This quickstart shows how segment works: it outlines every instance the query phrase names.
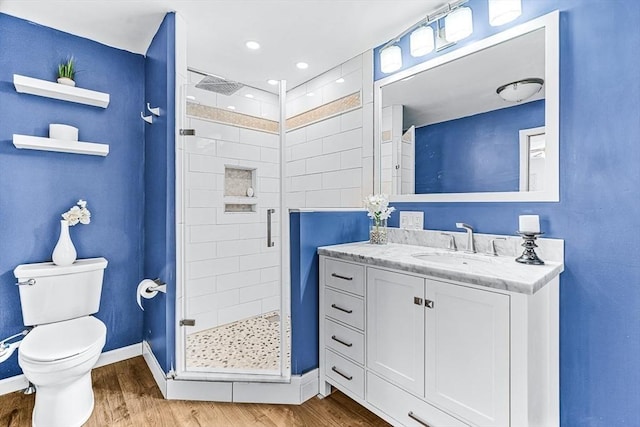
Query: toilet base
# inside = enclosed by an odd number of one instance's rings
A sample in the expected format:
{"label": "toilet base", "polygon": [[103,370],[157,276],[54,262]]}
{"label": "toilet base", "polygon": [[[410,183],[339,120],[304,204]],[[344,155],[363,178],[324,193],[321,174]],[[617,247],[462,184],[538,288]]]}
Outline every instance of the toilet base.
{"label": "toilet base", "polygon": [[94,404],[94,395],[92,387],[91,370],[87,373],[70,382],[63,384],[58,384],[51,386],[40,386],[36,385],[36,395],[35,404],[32,417],[32,427],[79,427],[86,422],[93,412]]}

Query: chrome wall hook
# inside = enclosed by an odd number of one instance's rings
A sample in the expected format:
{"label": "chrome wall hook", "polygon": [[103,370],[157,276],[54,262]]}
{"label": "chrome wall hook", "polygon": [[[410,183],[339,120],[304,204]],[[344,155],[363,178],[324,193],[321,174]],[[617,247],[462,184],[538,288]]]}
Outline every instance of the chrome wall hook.
{"label": "chrome wall hook", "polygon": [[151,108],[149,102],[147,102],[146,107],[147,105],[147,110],[152,113],[152,114],[156,116],[160,116],[160,107]]}
{"label": "chrome wall hook", "polygon": [[142,111],[140,114],[142,119],[146,122],[150,124],[154,123],[153,122],[153,117],[152,115],[146,116],[145,117]]}

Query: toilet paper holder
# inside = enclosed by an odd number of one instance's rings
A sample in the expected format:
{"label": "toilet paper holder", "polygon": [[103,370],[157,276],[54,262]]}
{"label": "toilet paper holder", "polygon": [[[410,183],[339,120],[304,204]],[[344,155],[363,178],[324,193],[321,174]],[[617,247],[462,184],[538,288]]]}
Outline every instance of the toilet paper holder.
{"label": "toilet paper holder", "polygon": [[152,280],[156,285],[157,286],[153,286],[146,289],[145,292],[150,293],[154,291],[163,292],[161,293],[166,293],[166,287],[167,287],[166,283],[161,280],[158,278]]}

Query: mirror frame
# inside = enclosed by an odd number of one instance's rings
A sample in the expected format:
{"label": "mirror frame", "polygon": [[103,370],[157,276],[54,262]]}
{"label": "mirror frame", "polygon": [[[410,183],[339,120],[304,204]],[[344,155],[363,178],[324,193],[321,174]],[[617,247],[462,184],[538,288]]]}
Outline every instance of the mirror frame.
{"label": "mirror frame", "polygon": [[559,202],[559,11],[552,12],[478,41],[381,79],[374,83],[374,191],[379,194],[381,187],[381,152],[382,90],[386,86],[415,74],[431,69],[539,29],[545,29],[545,101],[546,159],[548,163],[548,172],[545,177],[544,191],[530,192],[494,192],[417,194],[403,195],[391,194],[388,199],[392,202]]}

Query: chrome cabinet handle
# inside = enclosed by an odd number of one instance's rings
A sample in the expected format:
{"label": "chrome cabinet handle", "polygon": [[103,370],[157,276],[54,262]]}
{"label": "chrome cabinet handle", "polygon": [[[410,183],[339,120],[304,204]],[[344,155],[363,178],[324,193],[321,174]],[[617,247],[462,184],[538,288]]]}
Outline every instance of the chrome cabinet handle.
{"label": "chrome cabinet handle", "polygon": [[407,415],[419,423],[427,427],[431,427],[431,425],[427,423],[427,422],[423,420],[412,411],[409,411]]}
{"label": "chrome cabinet handle", "polygon": [[434,308],[434,301],[430,300],[426,299],[428,300],[425,300],[425,305],[426,307],[431,309]]}
{"label": "chrome cabinet handle", "polygon": [[350,381],[354,378],[353,377],[342,372],[334,366],[330,369],[336,373],[349,381]]}
{"label": "chrome cabinet handle", "polygon": [[350,314],[354,311],[353,310],[347,309],[341,307],[336,305],[337,304],[332,304],[331,307],[335,309],[339,310],[348,314]]}
{"label": "chrome cabinet handle", "polygon": [[352,281],[353,279],[353,277],[349,277],[340,275],[336,273],[332,273],[331,276],[337,278],[349,281]]}
{"label": "chrome cabinet handle", "polygon": [[330,338],[333,340],[348,347],[352,347],[353,344],[352,343],[348,343],[338,338],[334,335]]}
{"label": "chrome cabinet handle", "polygon": [[26,281],[22,282],[18,282],[17,281],[16,286],[32,286],[36,284],[36,280],[32,278]]}

